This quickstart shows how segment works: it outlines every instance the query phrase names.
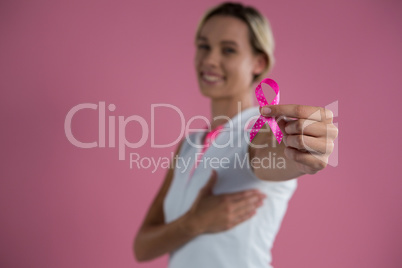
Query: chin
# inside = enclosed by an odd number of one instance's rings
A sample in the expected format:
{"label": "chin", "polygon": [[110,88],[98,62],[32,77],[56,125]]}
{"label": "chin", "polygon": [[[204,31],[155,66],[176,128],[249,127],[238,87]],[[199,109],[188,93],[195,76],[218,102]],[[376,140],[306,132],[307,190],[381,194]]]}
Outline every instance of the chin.
{"label": "chin", "polygon": [[220,95],[217,91],[216,89],[206,88],[200,87],[200,91],[203,96],[213,98],[218,97]]}
{"label": "chin", "polygon": [[200,88],[200,91],[202,95],[208,98],[213,99],[224,99],[228,97],[227,93],[221,88],[220,89],[216,88]]}

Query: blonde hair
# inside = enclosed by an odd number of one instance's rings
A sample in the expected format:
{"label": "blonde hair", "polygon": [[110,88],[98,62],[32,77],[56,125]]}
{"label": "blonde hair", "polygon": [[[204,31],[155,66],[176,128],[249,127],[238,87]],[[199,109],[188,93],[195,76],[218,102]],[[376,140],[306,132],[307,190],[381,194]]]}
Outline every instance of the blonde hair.
{"label": "blonde hair", "polygon": [[213,16],[219,15],[230,16],[240,19],[247,24],[249,31],[250,43],[255,54],[262,53],[265,55],[267,62],[265,69],[259,74],[253,76],[253,83],[260,81],[271,71],[275,63],[275,59],[273,54],[275,45],[273,34],[269,20],[253,7],[251,6],[245,6],[240,3],[230,2],[225,2],[207,10],[199,22],[196,33],[195,38],[197,40],[201,29],[205,22]]}

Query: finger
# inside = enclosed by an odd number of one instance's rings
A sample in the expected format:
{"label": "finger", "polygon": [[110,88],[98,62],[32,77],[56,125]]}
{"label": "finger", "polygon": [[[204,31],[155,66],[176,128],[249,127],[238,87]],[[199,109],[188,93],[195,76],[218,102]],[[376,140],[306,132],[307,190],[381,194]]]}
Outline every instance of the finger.
{"label": "finger", "polygon": [[300,134],[317,137],[324,136],[326,135],[327,131],[326,124],[312,120],[306,119],[299,119],[286,123],[284,130],[285,130],[286,134],[292,135],[296,134]]}
{"label": "finger", "polygon": [[242,214],[248,211],[250,211],[261,205],[262,205],[263,196],[251,196],[250,197],[240,201],[236,203],[233,209],[233,213],[238,214]]}
{"label": "finger", "polygon": [[256,212],[258,208],[259,207],[263,204],[262,201],[260,201],[258,202],[253,204],[246,207],[242,207],[242,208],[235,211],[236,215],[234,216],[235,222],[239,223],[248,219],[249,218],[251,218]]}
{"label": "finger", "polygon": [[240,215],[233,217],[233,219],[230,224],[232,227],[237,225],[243,222],[244,222],[254,216],[257,212],[258,211],[254,210],[253,211]]}
{"label": "finger", "polygon": [[[276,144],[277,140],[275,135],[271,128],[268,124],[264,124],[260,129],[256,135],[256,136],[252,143],[254,145],[264,145],[268,142],[272,142],[272,144]],[[281,131],[283,135],[286,135],[285,130],[286,124],[289,122],[296,121],[293,119],[291,119],[285,116],[279,116],[274,118]],[[267,146],[271,146],[270,144]]]}
{"label": "finger", "polygon": [[[333,114],[331,110],[320,107],[292,104],[288,104],[284,105],[268,105],[260,108],[260,113],[264,116],[272,117],[283,116],[294,118],[303,119],[307,119],[315,121],[320,121],[329,123],[333,123]],[[266,111],[270,110],[270,112]]]}
{"label": "finger", "polygon": [[232,224],[235,225],[239,224],[249,219],[255,215],[256,213],[256,209],[255,209],[251,211],[237,216]]}
{"label": "finger", "polygon": [[287,135],[282,138],[284,142],[287,147],[291,147],[300,150],[305,150],[312,153],[323,154],[331,154],[334,148],[334,144],[331,140],[324,137],[319,138],[305,135]]}
{"label": "finger", "polygon": [[315,154],[308,152],[302,152],[298,150],[293,148],[287,147],[284,152],[286,157],[295,161],[299,163],[304,172],[308,174],[314,174],[320,170],[324,169],[327,166],[328,162],[328,156],[327,155]]}
{"label": "finger", "polygon": [[334,141],[338,134],[338,129],[333,123],[329,124],[306,119],[299,119],[297,120],[293,120],[288,122],[284,124],[285,135],[289,135],[300,134],[317,137],[326,137]]}
{"label": "finger", "polygon": [[283,115],[281,116],[277,116],[276,115],[275,120],[278,125],[280,129],[284,136],[285,135],[286,135],[285,131],[285,127],[286,127],[288,123],[299,120],[300,119],[291,119]]}
{"label": "finger", "polygon": [[249,189],[251,190],[247,190],[233,193],[222,194],[225,195],[230,201],[231,202],[237,202],[244,199],[249,197],[252,196],[256,196],[260,194],[260,191],[255,189]]}

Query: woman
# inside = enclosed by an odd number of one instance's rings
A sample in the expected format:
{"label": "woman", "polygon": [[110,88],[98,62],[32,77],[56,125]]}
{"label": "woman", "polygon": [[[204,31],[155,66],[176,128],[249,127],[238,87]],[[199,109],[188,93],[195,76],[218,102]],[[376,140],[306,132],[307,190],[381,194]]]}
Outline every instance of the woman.
{"label": "woman", "polygon": [[[134,247],[135,255],[138,261],[145,261],[170,253],[169,268],[226,267],[271,267],[271,248],[290,199],[297,186],[297,178],[305,174],[313,174],[325,167],[333,147],[333,141],[337,135],[337,129],[332,123],[332,113],[324,108],[299,105],[271,105],[269,116],[275,117],[284,136],[282,143],[278,144],[268,126],[260,130],[251,143],[247,142],[250,134],[243,128],[253,119],[269,111],[268,107],[259,108],[253,105],[255,84],[267,76],[274,63],[273,51],[274,41],[268,20],[253,8],[234,3],[224,3],[207,11],[200,22],[196,34],[196,51],[195,64],[200,89],[203,95],[210,98],[213,119],[210,133],[190,133],[179,145],[162,187],[153,202],[135,240]],[[184,159],[191,159],[192,169],[179,166],[177,157]],[[225,159],[225,164],[212,165],[205,160],[214,158]],[[271,162],[269,166],[263,163],[269,154]],[[200,151],[197,145],[204,144],[204,150],[196,157]],[[300,126],[307,123],[308,127],[304,128],[302,134]],[[275,159],[282,163],[272,165]]]}

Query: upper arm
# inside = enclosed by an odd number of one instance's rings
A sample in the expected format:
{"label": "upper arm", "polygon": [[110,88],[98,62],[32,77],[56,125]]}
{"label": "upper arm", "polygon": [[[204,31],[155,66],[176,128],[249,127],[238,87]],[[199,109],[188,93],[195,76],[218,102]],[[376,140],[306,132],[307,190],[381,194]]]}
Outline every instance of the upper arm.
{"label": "upper arm", "polygon": [[[165,223],[163,207],[163,203],[166,195],[172,182],[174,173],[175,162],[176,156],[170,161],[174,161],[169,166],[169,168],[165,176],[164,181],[152,203],[141,227],[142,228],[145,226],[162,224]],[[183,141],[182,139],[175,153],[175,156],[179,154]]]}

